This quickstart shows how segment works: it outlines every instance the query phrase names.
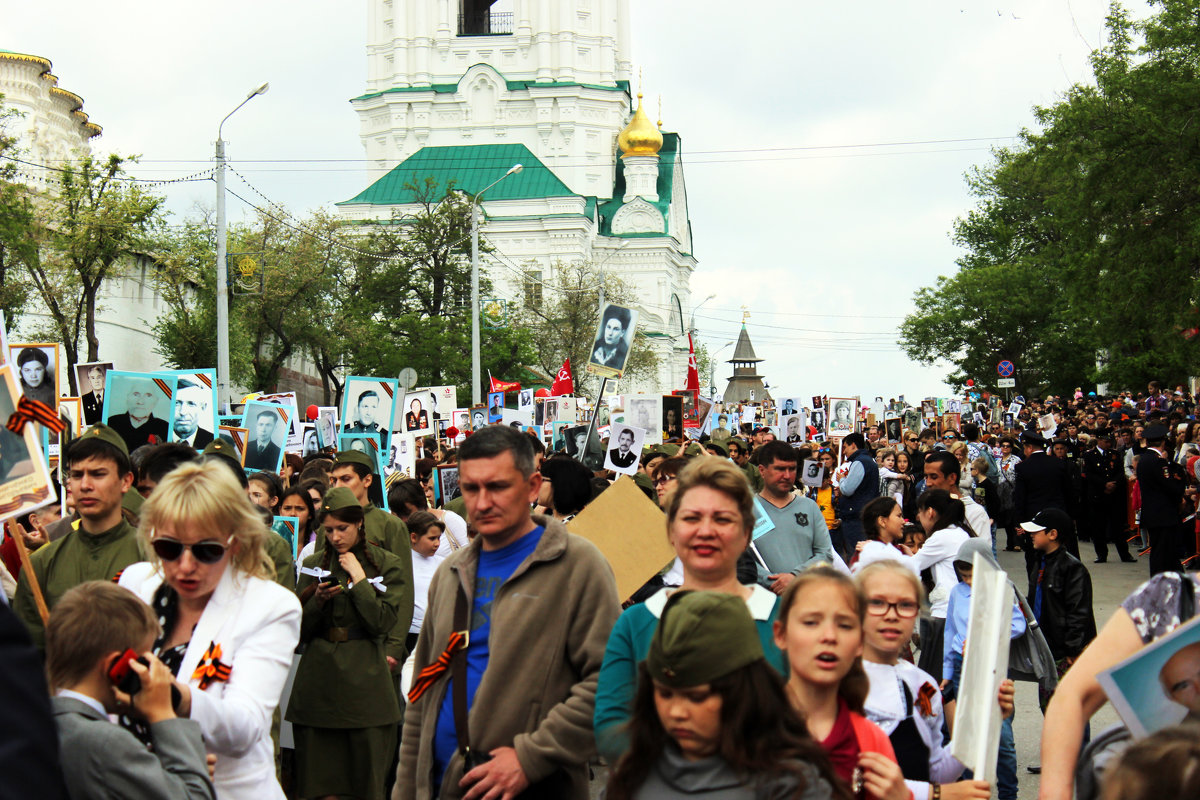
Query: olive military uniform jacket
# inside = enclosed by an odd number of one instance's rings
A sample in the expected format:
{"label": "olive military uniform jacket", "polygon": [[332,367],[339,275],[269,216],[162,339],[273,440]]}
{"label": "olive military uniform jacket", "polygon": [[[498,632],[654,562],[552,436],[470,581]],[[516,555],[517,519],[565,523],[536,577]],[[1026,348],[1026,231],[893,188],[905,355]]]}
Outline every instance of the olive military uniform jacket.
{"label": "olive military uniform jacket", "polygon": [[[563,524],[547,516],[533,515],[533,521],[546,528],[534,550],[495,592],[491,606],[488,665],[480,681],[468,717],[472,748],[485,753],[499,747],[513,747],[528,781],[536,783],[563,769],[571,785],[561,800],[585,800],[589,797],[587,760],[596,751],[592,727],[596,687],[608,637],[621,609],[612,569],[596,547],[583,538],[569,534]],[[470,545],[454,552],[438,569],[431,582],[423,627],[416,648],[414,675],[438,658],[452,632],[455,602],[460,591],[471,603],[482,542],[479,536]],[[438,716],[449,682],[447,672],[406,710],[393,800],[432,800],[434,739]],[[457,752],[447,764],[440,799],[454,800],[463,794],[457,785],[464,773],[463,759]]]}
{"label": "olive military uniform jacket", "polygon": [[[315,554],[304,560],[304,568],[326,568],[332,574],[319,580],[336,582],[343,587],[343,592],[319,606],[315,593],[304,603],[299,640],[307,646],[298,666],[286,717],[293,724],[324,728],[364,728],[398,723],[402,717],[394,680],[387,663],[387,641],[397,629],[403,642],[410,622],[412,589],[404,580],[400,558],[375,545],[361,542],[351,549],[369,579],[347,588],[351,580],[334,553],[327,566],[322,567],[324,553]],[[320,581],[312,574],[302,574],[297,587],[300,592]],[[368,580],[381,577],[382,590]],[[367,549],[378,570],[364,556]],[[408,610],[401,609],[407,597]]]}
{"label": "olive military uniform jacket", "polygon": [[[88,534],[80,527],[70,530],[66,535],[41,547],[30,555],[30,561],[48,608],[53,609],[58,600],[70,589],[84,582],[93,580],[114,581],[127,566],[145,560],[136,530],[123,519],[117,526],[97,535]],[[44,650],[44,628],[34,600],[27,574],[22,570],[13,604],[38,648]]]}

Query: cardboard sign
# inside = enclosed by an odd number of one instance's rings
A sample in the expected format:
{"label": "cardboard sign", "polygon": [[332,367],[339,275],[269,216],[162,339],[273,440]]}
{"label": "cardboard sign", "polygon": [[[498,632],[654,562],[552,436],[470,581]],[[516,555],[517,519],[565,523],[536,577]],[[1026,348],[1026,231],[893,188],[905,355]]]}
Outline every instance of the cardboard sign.
{"label": "cardboard sign", "polygon": [[675,552],[667,540],[665,515],[637,486],[632,478],[623,475],[566,525],[569,531],[592,542],[607,559],[614,573],[619,596],[624,601],[675,559]]}

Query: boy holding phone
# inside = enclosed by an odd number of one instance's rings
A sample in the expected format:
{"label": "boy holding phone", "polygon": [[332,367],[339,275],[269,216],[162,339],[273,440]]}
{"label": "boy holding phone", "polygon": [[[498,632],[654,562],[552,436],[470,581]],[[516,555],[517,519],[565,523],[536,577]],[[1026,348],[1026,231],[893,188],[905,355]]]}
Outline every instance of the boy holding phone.
{"label": "boy holding phone", "polygon": [[[130,591],[109,582],[86,582],[68,591],[54,608],[46,628],[47,672],[54,692],[53,710],[60,743],[64,780],[71,800],[117,796],[146,800],[176,798],[211,800],[216,797],[206,763],[206,755],[198,722],[177,718],[171,701],[174,679],[168,668],[149,651],[160,629],[152,610]],[[144,720],[149,726],[154,750],[147,750],[135,736],[109,720],[107,715],[119,712]]]}

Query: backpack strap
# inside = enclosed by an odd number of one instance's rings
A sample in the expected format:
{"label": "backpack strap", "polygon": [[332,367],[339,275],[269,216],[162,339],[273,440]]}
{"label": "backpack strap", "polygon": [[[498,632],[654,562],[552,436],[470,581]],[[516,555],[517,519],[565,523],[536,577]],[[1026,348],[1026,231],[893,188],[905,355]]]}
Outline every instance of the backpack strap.
{"label": "backpack strap", "polygon": [[1179,612],[1179,617],[1181,624],[1191,619],[1195,614],[1195,584],[1186,572],[1177,573],[1180,579]]}

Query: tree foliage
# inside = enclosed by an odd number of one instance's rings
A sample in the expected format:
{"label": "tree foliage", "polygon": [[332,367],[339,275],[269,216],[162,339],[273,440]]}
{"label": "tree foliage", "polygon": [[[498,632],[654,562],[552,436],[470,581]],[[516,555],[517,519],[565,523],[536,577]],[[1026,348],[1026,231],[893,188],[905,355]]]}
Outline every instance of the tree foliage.
{"label": "tree foliage", "polygon": [[993,379],[997,354],[1013,359],[1018,368],[1018,391],[1067,393],[1081,383],[1111,383],[1116,388],[1141,386],[1150,378],[1178,382],[1196,372],[1200,329],[1200,122],[1195,119],[1195,98],[1200,95],[1200,0],[1157,0],[1153,16],[1135,22],[1116,4],[1109,10],[1107,44],[1092,55],[1093,84],[1072,86],[1056,104],[1034,109],[1039,131],[1022,131],[1018,146],[995,150],[992,162],[967,176],[977,205],[955,224],[954,239],[965,248],[957,275],[917,292],[917,310],[902,326],[902,342],[911,356],[925,362],[944,357],[955,366],[948,381]]}
{"label": "tree foliage", "polygon": [[14,180],[17,171],[16,162],[9,160],[20,155],[16,137],[6,132],[23,117],[16,109],[5,108],[0,93],[0,313],[4,313],[4,325],[10,330],[25,307],[31,293],[28,273],[29,265],[37,260],[37,240],[34,209],[27,190]]}
{"label": "tree foliage", "polygon": [[[577,395],[594,396],[599,388],[599,379],[583,370],[589,359],[599,324],[601,282],[603,282],[605,302],[629,306],[637,304],[633,290],[627,283],[608,273],[603,273],[590,263],[559,264],[555,265],[545,298],[541,304],[527,306],[521,316],[521,323],[532,332],[538,366],[548,375],[554,376],[565,359],[570,358]],[[640,332],[635,338],[626,363],[626,378],[635,380],[656,375],[658,360],[647,339]]]}

